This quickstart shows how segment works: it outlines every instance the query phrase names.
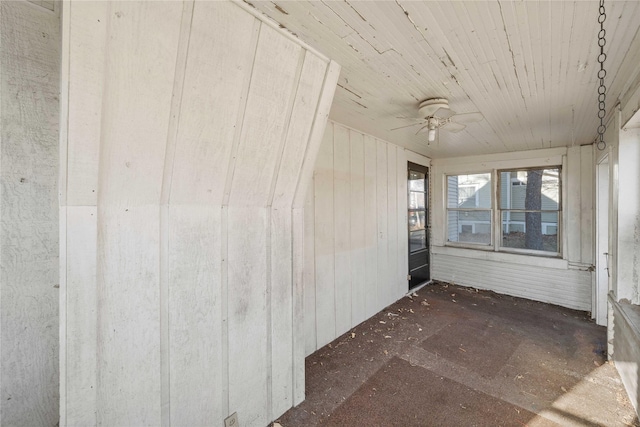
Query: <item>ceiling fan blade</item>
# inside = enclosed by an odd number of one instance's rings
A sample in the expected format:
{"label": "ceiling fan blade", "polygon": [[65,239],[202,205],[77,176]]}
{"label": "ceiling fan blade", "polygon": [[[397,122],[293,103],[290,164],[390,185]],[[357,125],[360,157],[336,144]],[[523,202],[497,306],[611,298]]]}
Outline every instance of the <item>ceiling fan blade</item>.
{"label": "ceiling fan blade", "polygon": [[466,125],[459,123],[449,121],[441,127],[445,130],[454,133],[460,132],[466,128]]}
{"label": "ceiling fan blade", "polygon": [[428,124],[424,126],[419,129],[416,133],[416,135],[420,134],[421,133],[427,132],[429,130],[428,127],[429,127]]}
{"label": "ceiling fan blade", "polygon": [[422,121],[426,119],[422,118],[410,117],[401,116],[397,116],[394,118],[407,120]]}
{"label": "ceiling fan blade", "polygon": [[459,123],[469,123],[478,122],[484,119],[484,116],[479,112],[472,112],[470,113],[466,113],[458,114],[454,116],[452,116],[451,120],[456,122]]}
{"label": "ceiling fan blade", "polygon": [[398,130],[401,129],[416,126],[421,124],[423,123],[415,123],[411,124],[405,125],[402,126],[390,129],[390,131]]}
{"label": "ceiling fan blade", "polygon": [[443,119],[447,119],[457,114],[456,113],[456,112],[448,108],[445,108],[441,107],[433,113],[433,116]]}

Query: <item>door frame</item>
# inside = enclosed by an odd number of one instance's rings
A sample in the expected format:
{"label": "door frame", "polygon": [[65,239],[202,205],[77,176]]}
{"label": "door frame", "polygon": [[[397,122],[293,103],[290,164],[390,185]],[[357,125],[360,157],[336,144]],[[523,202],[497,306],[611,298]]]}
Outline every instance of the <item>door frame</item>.
{"label": "door frame", "polygon": [[[431,269],[430,230],[431,216],[430,214],[431,202],[430,173],[431,175],[430,165],[425,165],[414,161],[408,160],[406,165],[407,201],[405,207],[407,214],[405,222],[407,227],[407,233],[408,239],[406,248],[407,252],[407,265],[406,263],[407,273],[408,291],[412,291],[421,286],[431,281]],[[410,267],[411,259],[411,232],[409,224],[409,203],[411,190],[408,185],[409,179],[409,174],[411,170],[425,173],[425,229],[427,264],[427,279],[412,285],[411,271]]]}
{"label": "door frame", "polygon": [[596,225],[595,264],[596,268],[593,292],[592,307],[592,315],[598,325],[607,325],[607,296],[610,289],[610,269],[609,265],[610,259],[609,235],[610,177],[610,171],[609,156],[607,153],[596,165],[596,207],[595,212],[596,218]]}

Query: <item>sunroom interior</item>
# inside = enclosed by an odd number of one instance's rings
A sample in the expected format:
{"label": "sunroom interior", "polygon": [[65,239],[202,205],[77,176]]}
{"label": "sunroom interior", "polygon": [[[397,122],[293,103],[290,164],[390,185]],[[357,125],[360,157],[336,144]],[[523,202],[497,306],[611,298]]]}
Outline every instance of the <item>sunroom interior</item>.
{"label": "sunroom interior", "polygon": [[639,407],[640,313],[640,3],[635,1],[461,1],[441,2],[379,1],[153,1],[97,2],[1,1],[0,216],[1,377],[0,424],[5,425],[223,425],[229,414],[238,413],[243,426],[264,426],[305,399],[305,358],[422,284],[438,280],[590,312],[594,322],[608,328],[608,358],[614,362],[636,411]]}

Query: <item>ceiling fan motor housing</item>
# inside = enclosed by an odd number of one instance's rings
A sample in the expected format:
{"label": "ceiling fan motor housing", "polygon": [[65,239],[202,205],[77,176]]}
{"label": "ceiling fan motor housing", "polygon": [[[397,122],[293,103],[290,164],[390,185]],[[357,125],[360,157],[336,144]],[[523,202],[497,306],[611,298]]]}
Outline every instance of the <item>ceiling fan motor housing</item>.
{"label": "ceiling fan motor housing", "polygon": [[442,108],[445,109],[449,109],[449,104],[447,99],[443,98],[430,98],[420,103],[419,108],[419,112],[422,117],[427,118],[433,116],[435,112]]}

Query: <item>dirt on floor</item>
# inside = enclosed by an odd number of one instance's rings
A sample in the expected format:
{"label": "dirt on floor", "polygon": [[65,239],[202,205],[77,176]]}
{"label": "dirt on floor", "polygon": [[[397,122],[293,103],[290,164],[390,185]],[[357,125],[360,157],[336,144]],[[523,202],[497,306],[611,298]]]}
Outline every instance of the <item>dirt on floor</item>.
{"label": "dirt on floor", "polygon": [[276,420],[282,427],[320,426],[640,426],[614,367],[606,361],[606,330],[591,321],[587,313],[522,299],[445,283],[433,283],[400,300],[308,357],[306,361],[306,400]]}

